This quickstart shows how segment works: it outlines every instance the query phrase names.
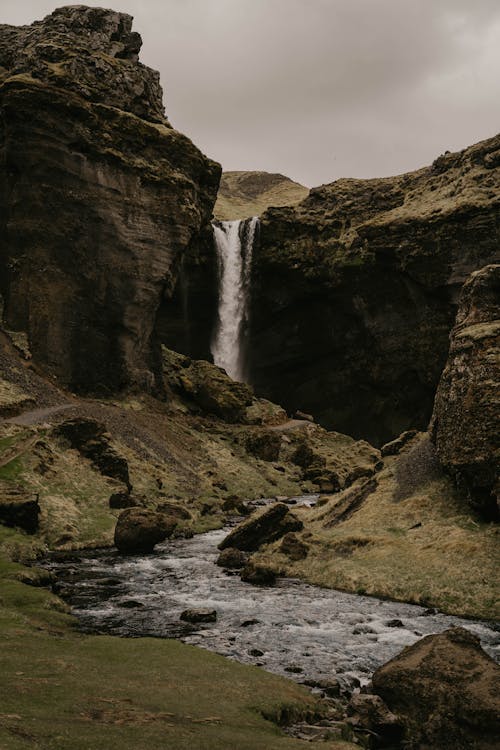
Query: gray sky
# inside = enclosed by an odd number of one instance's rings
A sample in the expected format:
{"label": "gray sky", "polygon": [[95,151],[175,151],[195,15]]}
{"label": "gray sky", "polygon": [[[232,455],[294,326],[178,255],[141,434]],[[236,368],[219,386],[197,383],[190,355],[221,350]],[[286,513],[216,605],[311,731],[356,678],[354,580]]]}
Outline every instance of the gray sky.
{"label": "gray sky", "polygon": [[[135,16],[134,28],[143,35],[142,61],[160,70],[167,115],[174,126],[188,135],[208,155],[222,163],[224,168],[281,172],[311,187],[344,176],[368,177],[395,174],[423,166],[446,150],[456,150],[493,135],[500,130],[500,1],[491,0],[114,0],[113,7]],[[0,0],[0,22],[20,25],[42,18],[62,3],[39,0]],[[86,5],[107,6],[91,0]]]}

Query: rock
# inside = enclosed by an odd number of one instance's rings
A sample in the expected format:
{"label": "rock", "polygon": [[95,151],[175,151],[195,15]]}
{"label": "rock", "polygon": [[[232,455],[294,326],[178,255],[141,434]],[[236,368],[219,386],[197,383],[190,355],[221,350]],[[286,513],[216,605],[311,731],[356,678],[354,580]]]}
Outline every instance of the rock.
{"label": "rock", "polygon": [[188,509],[179,504],[172,501],[161,501],[157,506],[156,510],[167,515],[172,518],[176,519],[180,521],[187,521],[192,520],[192,515]]}
{"label": "rock", "polygon": [[250,620],[246,620],[241,623],[241,627],[249,627],[253,625],[258,624],[262,622],[257,619],[248,619]]}
{"label": "rock", "polygon": [[432,434],[439,460],[445,469],[454,476],[459,489],[467,499],[471,507],[487,520],[499,521],[500,517],[500,410],[498,406],[498,393],[500,386],[500,265],[491,265],[473,273],[463,288],[455,326],[452,332],[448,360],[442,375],[436,395],[432,423]]}
{"label": "rock", "polygon": [[109,499],[109,507],[112,509],[123,509],[133,507],[135,507],[139,504],[135,498],[127,492],[116,492],[111,495]]}
{"label": "rock", "polygon": [[309,547],[293,533],[287,533],[283,538],[279,547],[279,552],[285,555],[294,561],[305,559],[308,555]]}
{"label": "rock", "polygon": [[262,432],[257,432],[248,436],[245,441],[245,448],[247,452],[262,460],[270,462],[278,460],[281,446],[281,436],[279,432],[275,431],[264,431]]}
{"label": "rock", "polygon": [[497,746],[498,730],[500,683],[500,667],[481,649],[478,638],[463,628],[451,628],[443,633],[427,636],[404,650],[388,663],[377,669],[373,676],[373,690],[401,720],[405,728],[405,740],[409,747],[436,748],[444,750],[492,750]]}
{"label": "rock", "polygon": [[125,458],[118,453],[111,445],[110,438],[103,424],[93,419],[87,418],[76,418],[64,421],[53,429],[53,434],[64,438],[71,446],[92,462],[98,471],[104,475],[122,482],[127,486],[128,492],[132,489],[129,478],[128,464]]}
{"label": "rock", "polygon": [[257,657],[260,657],[264,655],[264,652],[258,649],[252,649],[248,651],[249,655]]}
{"label": "rock", "polygon": [[245,553],[238,549],[232,548],[226,548],[220,554],[216,562],[218,566],[229,569],[242,569],[246,564],[248,556]]}
{"label": "rock", "polygon": [[320,690],[328,697],[335,698],[340,697],[341,691],[341,687],[339,681],[333,678],[332,679],[310,680],[305,680],[304,684],[310,687],[316,688]]}
{"label": "rock", "polygon": [[411,441],[413,437],[417,434],[417,430],[407,430],[401,434],[398,438],[382,446],[380,450],[382,457],[390,456],[399,454],[402,449],[407,443]]}
{"label": "rock", "polygon": [[245,551],[256,551],[262,544],[267,544],[278,539],[291,531],[300,531],[303,527],[303,523],[293,514],[289,510],[288,506],[283,503],[277,503],[267,507],[264,511],[252,515],[245,521],[236,527],[219,545],[220,550],[232,547]]}
{"label": "rock", "polygon": [[215,622],[217,619],[217,613],[215,610],[201,609],[190,609],[182,612],[179,619],[193,624],[209,622]]}
{"label": "rock", "polygon": [[222,505],[222,510],[226,513],[234,515],[247,516],[251,513],[251,510],[247,504],[244,500],[236,496],[232,496],[226,499],[225,499]]}
{"label": "rock", "polygon": [[51,587],[56,582],[57,578],[53,572],[39,567],[21,569],[15,578],[23,583],[35,587]]}
{"label": "rock", "polygon": [[292,411],[299,405],[325,426],[381,446],[407,429],[426,429],[432,411],[434,395],[447,356],[448,336],[455,316],[457,292],[471,272],[487,264],[499,262],[499,207],[500,171],[497,166],[500,138],[500,134],[460,152],[446,155],[437,170],[434,165],[410,173],[382,179],[343,179],[312,189],[308,197],[296,206],[269,208],[261,217],[259,246],[254,249],[250,339],[251,380],[256,392]]}
{"label": "rock", "polygon": [[303,420],[313,423],[315,421],[313,416],[300,410],[297,410],[294,414],[294,419]]}
{"label": "rock", "polygon": [[122,554],[145,554],[151,552],[155,545],[163,541],[173,533],[177,521],[164,514],[142,508],[130,508],[123,511],[119,517],[115,528],[114,539],[115,545]]}
{"label": "rock", "polygon": [[5,482],[0,488],[0,523],[9,527],[18,527],[31,534],[35,533],[38,529],[39,525],[40,506],[38,500],[38,495],[26,491],[21,487],[15,487],[5,486]]}
{"label": "rock", "polygon": [[179,394],[192,400],[199,408],[212,414],[229,423],[245,422],[247,407],[252,404],[253,392],[248,385],[232,380],[223,369],[203,360],[194,360],[162,347],[164,372],[170,387]]}
{"label": "rock", "polygon": [[303,668],[297,665],[290,665],[286,667],[285,666],[285,671],[289,673],[295,674],[299,674],[303,672]]}
{"label": "rock", "polygon": [[1,232],[5,239],[0,270],[7,328],[27,332],[34,361],[73,391],[110,394],[132,385],[142,389],[163,391],[161,360],[156,324],[161,305],[174,286],[182,253],[202,240],[203,231],[209,225],[221,168],[204,157],[190,140],[172,128],[164,115],[159,74],[137,61],[142,39],[132,28],[132,16],[114,11],[78,5],[60,8],[29,27],[0,26],[0,110],[2,118],[0,188]]}
{"label": "rock", "polygon": [[274,570],[266,566],[249,562],[242,571],[241,580],[248,583],[259,586],[274,586],[276,579],[276,574]]}
{"label": "rock", "polygon": [[403,628],[404,626],[403,622],[399,619],[393,619],[391,620],[390,620],[385,623],[387,627],[394,628]]}
{"label": "rock", "polygon": [[243,219],[249,216],[260,215],[269,205],[278,206],[295,204],[308,195],[308,188],[280,174],[275,174],[262,171],[223,172],[214,213],[216,218],[222,221],[226,220]]}
{"label": "rock", "polygon": [[361,693],[352,696],[347,709],[348,713],[352,718],[351,722],[376,734],[376,743],[372,746],[379,748],[398,746],[403,737],[404,727],[399,717],[389,710],[382,699],[377,695],[365,694]]}

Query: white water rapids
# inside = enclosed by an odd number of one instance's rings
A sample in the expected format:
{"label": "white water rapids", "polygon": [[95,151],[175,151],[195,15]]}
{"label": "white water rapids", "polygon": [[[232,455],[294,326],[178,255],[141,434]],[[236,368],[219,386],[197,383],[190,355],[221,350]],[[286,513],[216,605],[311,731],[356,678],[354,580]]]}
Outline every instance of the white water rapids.
{"label": "white water rapids", "polygon": [[253,245],[258,224],[258,216],[251,219],[219,222],[213,225],[215,245],[219,268],[219,290],[218,319],[211,347],[211,351],[216,365],[225,369],[228,375],[235,380],[245,381],[245,372],[244,339],[249,317],[250,283]]}

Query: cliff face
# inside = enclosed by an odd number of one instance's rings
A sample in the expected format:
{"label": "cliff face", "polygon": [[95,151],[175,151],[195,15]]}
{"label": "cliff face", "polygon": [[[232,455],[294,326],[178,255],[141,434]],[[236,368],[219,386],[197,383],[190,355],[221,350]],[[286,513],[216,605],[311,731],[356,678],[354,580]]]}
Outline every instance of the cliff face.
{"label": "cliff face", "polygon": [[456,324],[452,331],[449,356],[438,387],[433,414],[433,434],[439,459],[445,468],[454,476],[458,486],[473,508],[489,520],[499,520],[500,500],[500,447],[498,437],[500,433],[499,391],[500,383],[500,265],[490,265],[473,274],[463,287]]}
{"label": "cliff face", "polygon": [[294,205],[305,199],[309,192],[309,189],[285,176],[280,174],[257,171],[232,171],[223,172],[214,211],[216,219],[223,220],[230,220],[243,219],[262,214],[268,208],[272,206],[287,206]]}
{"label": "cliff face", "polygon": [[392,178],[364,180],[345,179],[314,189],[299,206],[269,209],[261,218],[260,248],[254,251],[253,308],[251,318],[251,381],[257,391],[287,406],[312,412],[320,421],[339,430],[380,444],[411,427],[425,428],[430,418],[435,390],[448,353],[448,336],[455,317],[459,289],[471,272],[500,258],[500,135],[457,153],[442,155],[428,168]]}
{"label": "cliff face", "polygon": [[0,162],[0,231],[4,239],[0,260],[6,324],[10,329],[27,331],[34,359],[64,384],[78,391],[107,392],[132,384],[150,388],[161,384],[161,366],[156,330],[157,312],[163,299],[170,294],[182,253],[197,244],[200,232],[210,220],[220,174],[220,166],[210,161],[184,136],[171,127],[164,115],[159,75],[137,61],[142,39],[132,28],[132,17],[104,9],[75,6],[62,8],[29,27],[0,26]]}

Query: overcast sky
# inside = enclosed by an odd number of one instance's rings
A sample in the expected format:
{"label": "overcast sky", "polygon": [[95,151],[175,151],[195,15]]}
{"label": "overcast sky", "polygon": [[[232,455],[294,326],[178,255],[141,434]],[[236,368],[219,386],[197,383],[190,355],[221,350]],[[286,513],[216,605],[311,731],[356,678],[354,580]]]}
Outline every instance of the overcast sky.
{"label": "overcast sky", "polygon": [[[500,131],[500,0],[115,0],[112,7],[135,16],[134,28],[143,36],[142,61],[160,70],[167,115],[174,126],[189,135],[206,154],[222,163],[224,169],[279,171],[309,186],[348,176],[366,177],[391,175],[424,166],[445,150],[457,150]],[[40,19],[62,4],[42,0],[0,0],[0,22],[20,25]],[[87,5],[108,5],[90,0]]]}

